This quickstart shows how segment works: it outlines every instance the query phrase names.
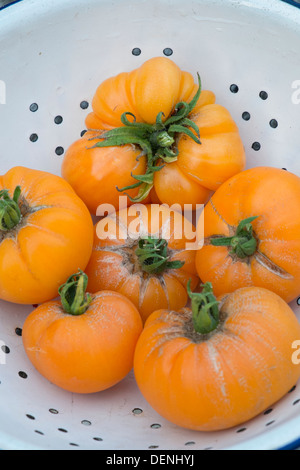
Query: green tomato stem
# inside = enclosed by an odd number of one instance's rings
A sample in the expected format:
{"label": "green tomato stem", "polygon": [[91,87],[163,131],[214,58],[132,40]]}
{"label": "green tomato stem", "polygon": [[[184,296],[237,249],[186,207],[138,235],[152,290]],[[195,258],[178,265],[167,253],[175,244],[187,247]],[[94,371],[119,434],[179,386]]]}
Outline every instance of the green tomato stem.
{"label": "green tomato stem", "polygon": [[61,285],[58,291],[60,296],[62,305],[65,312],[74,315],[80,315],[86,312],[89,306],[92,301],[92,296],[86,292],[88,278],[86,274],[79,269],[79,272],[69,277],[65,284]]}
{"label": "green tomato stem", "polygon": [[252,222],[258,217],[256,216],[242,220],[237,227],[235,235],[231,237],[218,237],[210,239],[210,243],[214,246],[226,246],[231,248],[230,253],[236,255],[238,258],[243,259],[253,255],[257,250],[257,240],[253,233],[253,229]]}
{"label": "green tomato stem", "polygon": [[8,190],[4,189],[5,190],[0,191],[0,230],[7,231],[11,230],[20,223],[21,217],[22,217],[21,212],[19,205],[19,200],[21,193],[21,186],[16,186],[12,199],[9,195]]}
{"label": "green tomato stem", "polygon": [[167,252],[168,245],[167,241],[163,239],[158,239],[149,237],[144,239],[140,239],[137,247],[135,253],[138,258],[141,267],[143,271],[149,274],[159,274],[163,272],[168,269],[177,269],[181,268],[184,264],[184,262],[179,260],[169,261],[168,250]]}
{"label": "green tomato stem", "polygon": [[198,293],[192,292],[190,286],[190,280],[187,287],[188,294],[191,300],[192,318],[195,331],[200,334],[206,334],[210,333],[216,329],[219,324],[220,320],[219,307],[218,308],[219,303],[214,295],[212,285],[208,282],[201,286],[203,287],[202,292]]}

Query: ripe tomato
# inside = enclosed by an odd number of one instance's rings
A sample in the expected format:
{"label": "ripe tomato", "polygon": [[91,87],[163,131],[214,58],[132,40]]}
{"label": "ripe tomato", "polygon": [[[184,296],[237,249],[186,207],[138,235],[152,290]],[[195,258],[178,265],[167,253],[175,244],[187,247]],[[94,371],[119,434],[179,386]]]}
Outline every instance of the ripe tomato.
{"label": "ripe tomato", "polygon": [[70,392],[85,394],[98,392],[111,387],[121,381],[132,370],[134,350],[137,340],[142,330],[142,323],[139,313],[134,305],[125,297],[118,293],[106,291],[96,293],[92,295],[86,293],[87,277],[82,271],[70,277],[67,281],[59,290],[62,300],[56,300],[42,304],[27,317],[24,324],[22,337],[25,350],[30,360],[40,374],[59,387]]}
{"label": "ripe tomato", "polygon": [[22,167],[14,167],[0,178],[0,299],[22,304],[35,304],[49,300],[56,297],[58,288],[76,269],[85,269],[92,251],[93,237],[93,224],[91,216],[86,207],[68,183],[60,177],[49,173]]}
{"label": "ripe tomato", "polygon": [[93,136],[93,140],[88,143],[87,138],[90,134],[72,144],[65,155],[62,167],[62,176],[74,187],[91,211],[95,212],[95,206],[105,203],[112,203],[117,211],[120,207],[115,201],[121,193],[128,195],[128,205],[132,202],[154,202],[146,198],[154,191],[156,196],[161,203],[171,204],[204,204],[218,187],[230,177],[244,169],[246,161],[244,148],[237,126],[228,110],[215,102],[215,94],[208,90],[202,90],[200,76],[197,85],[191,74],[180,69],[173,61],[165,57],[156,57],[147,61],[139,68],[127,73],[123,72],[102,82],[95,93],[92,104],[93,109],[86,119],[87,129],[97,129]]}
{"label": "ripe tomato", "polygon": [[193,289],[197,286],[199,280],[195,268],[195,228],[190,220],[177,212],[163,205],[147,205],[137,204],[103,218],[95,227],[94,244],[92,254],[86,270],[89,280],[88,288],[91,293],[106,289],[114,290],[126,296],[136,305],[144,321],[155,310],[159,308],[180,308],[186,305],[188,298],[186,290],[187,283],[191,278]]}
{"label": "ripe tomato", "polygon": [[204,210],[204,246],[197,252],[196,261],[196,266],[199,276],[203,282],[212,282],[216,295],[234,291],[239,287],[250,286],[261,286],[273,291],[289,303],[300,293],[300,177],[281,169],[266,167],[255,167],[236,175],[226,182],[217,190]]}
{"label": "ripe tomato", "polygon": [[184,309],[177,311],[161,310],[154,312],[148,319],[136,347],[134,361],[135,378],[142,394],[152,407],[163,417],[179,426],[200,431],[217,431],[239,425],[261,413],[285,395],[297,382],[300,376],[300,365],[292,363],[292,343],[300,338],[300,325],[291,308],[276,294],[263,288],[247,287],[216,299],[211,284],[207,282],[200,293],[191,293],[191,309]]}

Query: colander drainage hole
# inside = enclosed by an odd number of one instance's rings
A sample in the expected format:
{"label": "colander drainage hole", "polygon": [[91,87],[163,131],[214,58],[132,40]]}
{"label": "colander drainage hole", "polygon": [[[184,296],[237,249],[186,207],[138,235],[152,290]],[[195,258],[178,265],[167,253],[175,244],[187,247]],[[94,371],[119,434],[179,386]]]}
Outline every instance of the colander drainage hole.
{"label": "colander drainage hole", "polygon": [[242,115],[243,120],[248,121],[250,120],[251,116],[249,112],[244,112]]}
{"label": "colander drainage hole", "polygon": [[265,426],[267,427],[275,423],[275,420],[271,421],[267,423],[266,424]]}
{"label": "colander drainage hole", "polygon": [[22,328],[16,327],[15,330],[16,335],[21,337],[22,335]]}
{"label": "colander drainage hole", "polygon": [[89,106],[89,105],[88,101],[84,100],[82,101],[81,101],[80,105],[81,109],[86,110]]}
{"label": "colander drainage hole", "polygon": [[278,121],[275,119],[271,119],[269,123],[271,128],[275,128],[274,129],[278,127]]}
{"label": "colander drainage hole", "polygon": [[38,135],[36,133],[32,133],[29,138],[30,141],[34,143],[35,141],[36,143],[38,139]]}
{"label": "colander drainage hole", "polygon": [[91,426],[92,424],[92,422],[88,420],[82,420],[81,423],[82,425],[87,426]]}
{"label": "colander drainage hole", "polygon": [[64,154],[64,148],[60,146],[58,146],[55,150],[56,155],[60,156]]}
{"label": "colander drainage hole", "polygon": [[166,56],[171,56],[173,54],[173,50],[170,48],[168,47],[163,50],[163,54]]}
{"label": "colander drainage hole", "polygon": [[66,429],[62,428],[58,428],[58,431],[64,433],[68,433],[68,431]]}
{"label": "colander drainage hole", "polygon": [[27,373],[23,371],[19,371],[18,376],[19,374],[19,377],[23,379],[27,379],[28,378],[28,374]]}
{"label": "colander drainage hole", "polygon": [[238,85],[234,84],[231,84],[230,87],[230,91],[235,94],[238,93],[239,89]]}
{"label": "colander drainage hole", "polygon": [[239,429],[235,432],[240,433],[245,432],[247,429],[248,428],[244,427]]}
{"label": "colander drainage hole", "polygon": [[37,103],[32,103],[29,108],[31,112],[36,112],[38,109],[39,108]]}
{"label": "colander drainage hole", "polygon": [[136,47],[132,49],[132,55],[137,56],[139,56],[141,53],[141,49],[137,47]]}
{"label": "colander drainage hole", "polygon": [[252,149],[256,151],[259,151],[261,148],[261,144],[258,142],[254,142],[252,145]]}
{"label": "colander drainage hole", "polygon": [[260,91],[259,96],[262,100],[267,100],[268,98],[268,93],[265,91]]}
{"label": "colander drainage hole", "polygon": [[157,429],[161,428],[161,425],[158,423],[154,423],[149,426],[153,429]]}
{"label": "colander drainage hole", "polygon": [[63,121],[63,117],[59,115],[54,118],[54,123],[58,125],[60,125]]}
{"label": "colander drainage hole", "polygon": [[297,300],[297,305],[299,305],[300,307],[300,296]]}

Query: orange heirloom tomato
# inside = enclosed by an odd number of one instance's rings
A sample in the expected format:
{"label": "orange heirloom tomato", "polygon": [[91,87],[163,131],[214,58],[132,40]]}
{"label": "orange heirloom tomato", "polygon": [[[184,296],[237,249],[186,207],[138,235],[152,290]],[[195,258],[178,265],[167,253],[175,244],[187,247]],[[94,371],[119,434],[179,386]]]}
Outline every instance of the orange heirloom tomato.
{"label": "orange heirloom tomato", "polygon": [[300,293],[300,178],[294,174],[281,169],[266,167],[257,167],[245,171],[233,177],[222,185],[215,193],[204,209],[204,246],[197,252],[196,261],[197,271],[202,282],[212,282],[216,295],[234,291],[240,287],[255,285],[269,289],[281,296],[285,301],[290,302]]}
{"label": "orange heirloom tomato", "polygon": [[50,300],[57,296],[57,289],[73,272],[86,267],[92,251],[93,237],[93,222],[89,211],[68,183],[61,177],[45,172],[22,167],[14,167],[0,178],[0,299],[21,304],[35,304]]}
{"label": "orange heirloom tomato", "polygon": [[80,194],[86,205],[94,211],[96,204],[111,203],[118,209],[115,200],[122,192],[129,195],[128,203],[144,201],[154,188],[155,195],[161,203],[171,204],[205,204],[210,196],[222,183],[245,168],[245,152],[237,126],[228,110],[215,102],[215,94],[208,90],[202,90],[199,75],[197,85],[191,74],[181,70],[171,59],[164,57],[156,57],[147,61],[138,68],[130,72],[123,72],[102,82],[96,91],[92,103],[93,110],[86,118],[87,129],[99,130],[87,146],[86,138],[72,144],[65,155],[61,173]]}
{"label": "orange heirloom tomato", "polygon": [[226,429],[240,424],[258,415],[285,395],[297,382],[300,376],[300,365],[292,362],[292,343],[300,338],[300,326],[294,313],[285,301],[274,293],[263,288],[253,287],[242,288],[216,300],[211,283],[206,283],[200,293],[191,293],[191,309],[183,309],[178,311],[160,310],[155,312],[148,318],[136,347],[134,361],[135,377],[140,390],[146,400],[161,416],[179,426],[198,431],[214,431]]}
{"label": "orange heirloom tomato", "polygon": [[159,308],[180,308],[186,305],[188,298],[186,290],[187,283],[191,278],[193,289],[197,286],[199,281],[195,268],[195,228],[190,220],[179,212],[174,211],[165,206],[156,204],[150,205],[135,204],[130,207],[109,215],[101,220],[95,227],[95,233],[93,251],[86,270],[89,280],[88,286],[90,293],[105,289],[114,290],[128,297],[137,307],[144,321],[155,310]]}
{"label": "orange heirloom tomato", "polygon": [[92,294],[86,293],[87,277],[85,273],[79,272],[69,278],[65,284],[59,289],[61,300],[56,300],[42,304],[27,317],[24,324],[22,334],[24,347],[28,357],[38,372],[52,383],[65,390],[76,393],[85,394],[99,392],[111,387],[121,381],[132,370],[134,351],[137,340],[142,330],[142,323],[139,313],[134,305],[125,297],[115,292],[105,291]]}

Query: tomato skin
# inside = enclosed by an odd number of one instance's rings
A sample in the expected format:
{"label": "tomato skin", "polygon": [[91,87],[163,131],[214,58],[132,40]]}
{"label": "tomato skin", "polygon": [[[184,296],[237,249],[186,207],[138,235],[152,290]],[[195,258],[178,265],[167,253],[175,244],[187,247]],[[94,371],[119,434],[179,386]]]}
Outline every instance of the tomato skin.
{"label": "tomato skin", "polygon": [[[139,68],[134,73],[134,91],[133,95],[135,108],[142,121],[150,124],[154,123],[158,114],[163,111],[165,120],[170,115],[175,105],[178,101],[177,99],[181,93],[181,85],[182,73],[179,67],[174,62],[161,57],[153,58],[147,61]],[[154,74],[156,72],[163,72],[158,75]],[[194,84],[190,81],[189,85],[190,87]]]}
{"label": "tomato skin", "polygon": [[176,163],[170,164],[155,174],[154,185],[157,194],[160,200],[170,205],[179,202],[183,205],[189,203],[194,204],[206,204],[213,192],[217,190],[220,185],[232,176],[237,174],[245,168],[246,161],[243,144],[241,140],[237,126],[227,110],[222,106],[212,103],[201,107],[193,120],[199,126],[201,146],[183,134],[179,139],[178,146],[179,155]]}
{"label": "tomato skin", "polygon": [[23,167],[14,167],[4,175],[0,177],[0,189],[8,189],[11,196],[19,184],[21,188],[21,202],[25,212],[19,224],[12,230],[2,235],[0,246],[0,299],[21,304],[36,304],[50,300],[57,296],[57,288],[77,269],[85,269],[92,251],[93,237],[93,222],[89,211],[68,183],[61,177],[45,172]]}
{"label": "tomato skin", "polygon": [[[123,192],[122,193],[117,190],[134,183],[131,173],[138,174],[143,173],[146,168],[146,164],[144,156],[136,160],[142,151],[132,146],[101,148],[92,148],[96,142],[102,139],[94,139],[99,133],[91,132],[87,132],[82,138],[74,142],[69,148],[62,163],[61,172],[62,176],[66,179],[80,197],[86,204],[91,213],[96,215],[98,207],[102,204],[111,204],[115,211],[132,204]],[[135,197],[138,190],[128,190],[130,196]]]}
{"label": "tomato skin", "polygon": [[[197,286],[199,281],[195,268],[196,249],[192,247],[195,240],[195,228],[190,220],[185,219],[181,213],[173,211],[166,206],[155,204],[142,205],[138,204],[122,210],[117,213],[107,217],[95,225],[93,251],[86,269],[86,273],[88,277],[88,288],[91,293],[106,289],[117,291],[129,298],[137,307],[144,322],[153,311],[159,308],[180,308],[186,305],[188,298],[186,290],[187,283],[191,279],[193,289]],[[168,242],[169,261],[181,261],[185,263],[178,269],[167,269],[161,273],[150,273],[144,272],[139,262],[136,252],[140,238],[145,238],[152,235],[159,239],[164,239]]]}
{"label": "tomato skin", "polygon": [[202,108],[198,115],[193,119],[200,129],[201,145],[189,140],[186,136],[182,136],[178,145],[179,153],[178,164],[179,168],[197,182],[201,181],[201,186],[214,191],[225,181],[242,170],[245,164],[243,143],[240,138],[237,126],[227,110],[222,106],[215,104],[211,104]]}
{"label": "tomato skin", "polygon": [[292,343],[300,336],[300,326],[291,308],[278,296],[272,292],[261,288],[250,287],[240,289],[219,299],[222,321],[218,329],[207,335],[192,334],[191,325],[191,310],[185,309],[178,311],[160,310],[155,312],[148,318],[137,344],[134,361],[134,370],[137,383],[141,392],[150,405],[163,417],[178,426],[189,429],[208,432],[227,429],[241,424],[253,418],[271,406],[286,394],[297,382],[300,376],[300,366],[292,363]]}
{"label": "tomato skin", "polygon": [[205,205],[208,201],[212,194],[212,191],[199,184],[191,178],[186,175],[180,168],[178,162],[174,162],[167,165],[154,175],[154,188],[157,195],[164,203],[170,206],[179,203],[183,209],[189,205],[196,208],[197,204],[201,204]]}
{"label": "tomato skin", "polygon": [[[215,294],[219,295],[236,290],[237,288],[254,285],[270,289],[282,297],[285,301],[290,302],[299,295],[300,277],[300,217],[299,213],[300,199],[300,177],[281,169],[266,167],[255,167],[236,175],[223,184],[214,194],[204,210],[204,235],[206,242],[203,247],[197,252],[196,261],[197,272],[203,282],[211,282],[214,286]],[[257,252],[245,259],[239,259],[235,256],[230,255],[230,249],[226,246],[213,246],[209,241],[211,237],[232,235],[235,229],[242,220],[257,216],[252,223],[254,233],[258,243]]]}
{"label": "tomato skin", "polygon": [[142,330],[142,323],[138,311],[128,299],[115,292],[106,291],[95,294],[92,302],[87,311],[81,315],[75,316],[64,312],[60,301],[51,301],[37,307],[25,320],[22,336],[25,350],[28,357],[39,373],[55,385],[69,392],[84,394],[96,393],[109,388],[121,381],[131,371],[133,364],[133,358],[136,342]]}
{"label": "tomato skin", "polygon": [[[224,181],[245,168],[246,162],[245,152],[238,128],[228,110],[222,106],[215,103],[216,97],[211,90],[203,90],[189,117],[199,128],[201,144],[194,142],[192,138],[179,133],[175,140],[178,144],[179,155],[177,161],[166,163],[163,169],[154,173],[154,192],[161,203],[171,204],[205,204],[210,196]],[[176,104],[183,101],[189,104],[199,89],[191,73],[181,70],[171,59],[164,57],[154,57],[130,72],[122,72],[105,80],[98,86],[92,101],[92,110],[86,118],[86,129],[111,130],[125,125],[121,120],[122,114],[127,112],[138,123],[155,124],[157,116],[161,112],[163,123],[173,114]],[[127,146],[107,149],[85,151],[86,141],[79,140],[66,151],[62,168],[62,175],[76,190],[89,208],[95,214],[96,206],[105,202],[114,205],[116,210],[122,208],[115,199],[121,195],[114,188],[124,188],[137,182],[131,176],[132,171],[135,175],[144,175],[146,168],[146,159],[137,168],[136,155],[141,152],[141,147],[137,143],[129,156]],[[135,188],[129,195],[134,198],[138,192]],[[105,171],[100,163],[106,161]],[[150,197],[146,202],[153,202]]]}

